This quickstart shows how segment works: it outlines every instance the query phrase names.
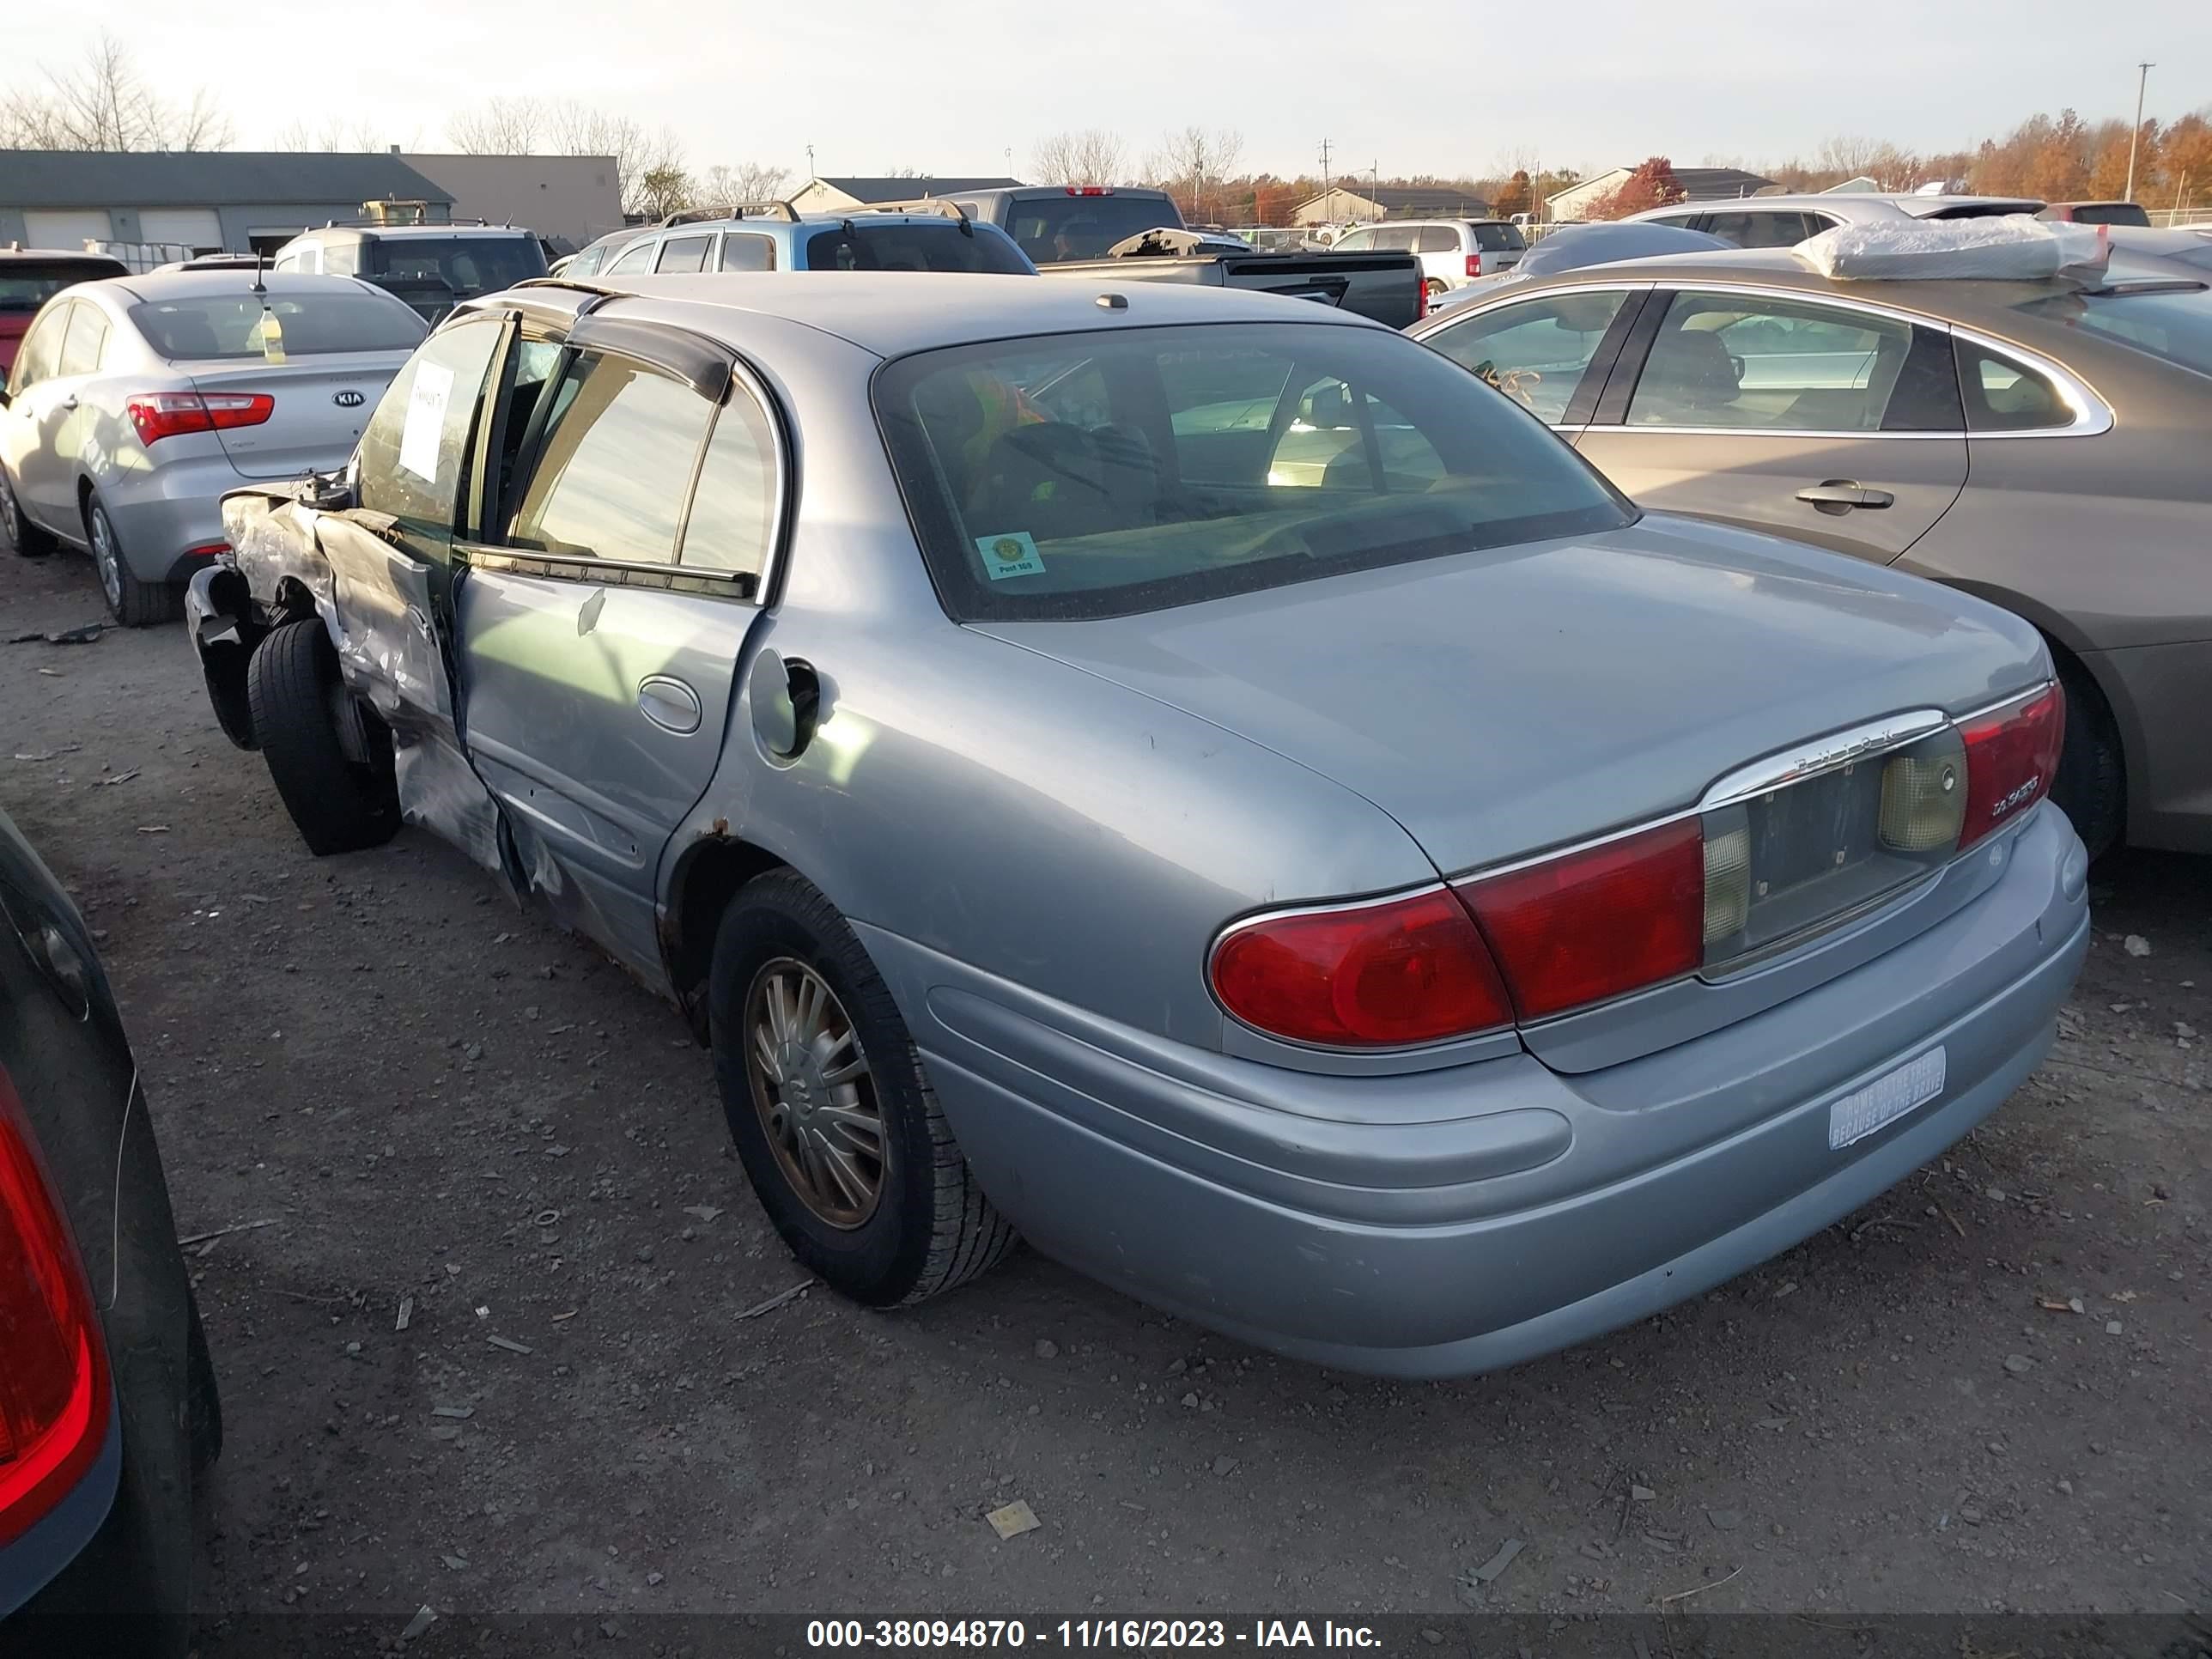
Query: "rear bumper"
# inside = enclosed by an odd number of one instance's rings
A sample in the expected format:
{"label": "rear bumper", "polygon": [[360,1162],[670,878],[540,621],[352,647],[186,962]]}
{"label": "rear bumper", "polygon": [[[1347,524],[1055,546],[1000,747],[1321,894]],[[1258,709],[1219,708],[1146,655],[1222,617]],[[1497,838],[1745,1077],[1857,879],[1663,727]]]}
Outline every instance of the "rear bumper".
{"label": "rear bumper", "polygon": [[[1255,1343],[1324,1364],[1409,1377],[1463,1374],[1511,1364],[1635,1321],[1734,1275],[1827,1225],[1909,1174],[1993,1110],[2037,1063],[2087,949],[2086,854],[2063,816],[2046,805],[2001,842],[2008,866],[1978,898],[1905,944],[1758,1016],[1640,1060],[1569,1078],[1523,1054],[1412,1075],[1322,1078],[1160,1043],[972,980],[877,933],[866,939],[900,998],[961,1145],[994,1200],[1040,1249],[1146,1301]],[[1840,1152],[1828,1146],[1829,1108],[1836,1100],[1942,1045],[1946,1083],[1938,1097]]]}
{"label": "rear bumper", "polygon": [[56,1507],[14,1542],[0,1548],[0,1620],[16,1611],[62,1572],[93,1540],[106,1520],[118,1490],[122,1465],[122,1432],[119,1414],[112,1402],[106,1441],[99,1457],[77,1486]]}
{"label": "rear bumper", "polygon": [[154,582],[184,580],[206,560],[187,557],[187,550],[224,541],[220,501],[221,494],[246,483],[222,456],[179,461],[97,487],[115,530],[125,561],[139,580]]}

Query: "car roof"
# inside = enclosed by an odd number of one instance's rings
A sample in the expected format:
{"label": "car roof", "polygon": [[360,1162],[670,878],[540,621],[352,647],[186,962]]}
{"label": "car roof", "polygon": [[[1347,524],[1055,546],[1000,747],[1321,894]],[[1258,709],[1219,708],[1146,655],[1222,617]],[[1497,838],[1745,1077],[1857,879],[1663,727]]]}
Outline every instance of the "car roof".
{"label": "car roof", "polygon": [[688,234],[739,230],[757,234],[839,226],[849,223],[857,226],[873,224],[929,224],[957,230],[960,222],[949,214],[931,210],[884,210],[862,208],[843,212],[830,211],[802,213],[794,220],[757,215],[686,221],[672,226],[637,227],[631,234],[639,240],[649,236],[671,238]]}
{"label": "car roof", "polygon": [[1964,206],[2017,204],[2024,210],[2033,210],[2045,204],[2036,198],[1960,194],[1925,195],[1899,192],[1799,192],[1674,203],[1630,216],[1636,219],[1704,211],[1825,209],[1847,217],[1869,206],[1879,210],[1874,216],[1887,217],[1893,211],[1911,216],[1924,217],[1947,209]]}
{"label": "car roof", "polygon": [[[787,319],[838,337],[884,358],[942,346],[1041,334],[1201,323],[1301,322],[1329,325],[1381,327],[1365,319],[1305,301],[1213,287],[990,274],[922,272],[778,272],[637,276],[579,284],[553,279],[553,285],[589,289],[664,303],[666,318],[712,337],[747,313]],[[633,308],[616,301],[605,314],[633,315]],[[1121,295],[1127,306],[1106,307],[1100,299],[1107,294]],[[523,293],[547,284],[523,284]],[[491,305],[497,295],[471,302]]]}
{"label": "car roof", "polygon": [[[149,301],[198,296],[247,295],[255,292],[256,272],[250,269],[159,270],[109,279],[107,285],[125,290],[140,301]],[[273,296],[312,293],[374,292],[371,286],[352,277],[268,270],[260,274],[261,291]]]}
{"label": "car roof", "polygon": [[9,246],[0,247],[0,261],[20,260],[44,263],[77,262],[124,269],[123,263],[112,256],[79,249],[50,249]]}
{"label": "car roof", "polygon": [[384,239],[401,239],[416,237],[506,236],[535,239],[535,233],[525,227],[452,222],[415,225],[387,225],[371,223],[331,224],[305,228],[295,239],[335,234]]}

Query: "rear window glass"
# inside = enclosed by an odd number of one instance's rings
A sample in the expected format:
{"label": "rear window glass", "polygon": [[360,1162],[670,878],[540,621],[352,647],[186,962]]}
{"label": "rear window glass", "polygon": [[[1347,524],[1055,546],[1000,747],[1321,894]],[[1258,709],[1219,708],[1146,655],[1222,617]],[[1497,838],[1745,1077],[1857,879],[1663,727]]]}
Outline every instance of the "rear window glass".
{"label": "rear window glass", "polygon": [[815,234],[807,243],[806,264],[811,270],[935,271],[994,274],[1030,274],[1017,252],[999,236],[947,220],[904,224],[846,225]]}
{"label": "rear window glass", "polygon": [[1094,196],[1060,196],[1015,200],[1006,229],[1023,252],[1036,264],[1103,258],[1115,243],[1154,228],[1176,224],[1179,217],[1171,202],[1155,195],[1137,196],[1111,194]]}
{"label": "rear window glass", "polygon": [[125,274],[123,266],[111,262],[33,261],[9,259],[0,262],[0,313],[32,313],[59,290],[78,283]]}
{"label": "rear window glass", "polygon": [[1073,334],[947,349],[896,360],[878,374],[877,410],[940,596],[956,619],[1057,619],[1133,614],[1358,570],[1620,526],[1634,511],[1544,426],[1440,356],[1391,332],[1322,324],[1205,325]]}
{"label": "rear window glass", "polygon": [[1526,246],[1522,234],[1517,228],[1509,224],[1477,224],[1473,228],[1477,246],[1485,252],[1520,251]]}
{"label": "rear window glass", "polygon": [[2054,296],[2027,303],[2020,308],[2043,319],[2058,322],[2111,338],[2159,358],[2208,374],[2212,374],[2212,289],[2202,283],[2179,283]]}
{"label": "rear window glass", "polygon": [[173,361],[261,357],[270,343],[263,321],[264,309],[275,315],[281,349],[288,356],[410,349],[424,338],[427,326],[415,313],[384,296],[356,290],[304,295],[276,293],[264,298],[249,294],[198,296],[143,303],[131,308],[131,319],[156,353]]}
{"label": "rear window glass", "polygon": [[445,287],[459,300],[493,292],[547,272],[543,251],[534,238],[519,235],[504,237],[428,236],[380,238],[368,244],[365,273],[396,284]]}

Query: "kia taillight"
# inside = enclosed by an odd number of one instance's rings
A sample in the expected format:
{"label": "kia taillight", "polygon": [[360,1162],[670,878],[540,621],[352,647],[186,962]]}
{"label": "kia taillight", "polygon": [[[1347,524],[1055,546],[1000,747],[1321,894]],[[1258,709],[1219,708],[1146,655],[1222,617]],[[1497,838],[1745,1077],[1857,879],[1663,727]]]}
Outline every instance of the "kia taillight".
{"label": "kia taillight", "polygon": [[1471,252],[1466,254],[1465,265],[1465,275],[1470,278],[1479,277],[1483,274],[1482,259],[1480,252]]}
{"label": "kia taillight", "polygon": [[1436,889],[1407,897],[1264,915],[1238,925],[1222,938],[1212,956],[1211,975],[1215,994],[1231,1015],[1264,1032],[1295,1042],[1332,1046],[1380,1046],[1432,1042],[1510,1025],[1513,1012],[1492,960],[1468,913],[1449,890]]}
{"label": "kia taillight", "polygon": [[99,1456],[109,1424],[109,1380],[102,1340],[88,1285],[65,1222],[30,1144],[27,1117],[5,1071],[0,1071],[0,1547],[21,1535],[72,1490]]}
{"label": "kia taillight", "polygon": [[2063,746],[2065,713],[2062,689],[2054,682],[2038,692],[1963,722],[1959,732],[1965,748],[1966,781],[1963,824],[1957,847],[1963,849],[2014,819],[2049,793]]}
{"label": "kia taillight", "polygon": [[142,446],[149,447],[164,438],[190,433],[264,424],[273,416],[274,398],[267,393],[236,393],[160,392],[135,395],[126,400],[126,411]]}
{"label": "kia taillight", "polygon": [[1689,817],[1469,882],[1458,889],[1493,951],[1521,1018],[1534,1019],[1694,971],[1702,961],[1705,932],[1705,844],[1701,822]]}

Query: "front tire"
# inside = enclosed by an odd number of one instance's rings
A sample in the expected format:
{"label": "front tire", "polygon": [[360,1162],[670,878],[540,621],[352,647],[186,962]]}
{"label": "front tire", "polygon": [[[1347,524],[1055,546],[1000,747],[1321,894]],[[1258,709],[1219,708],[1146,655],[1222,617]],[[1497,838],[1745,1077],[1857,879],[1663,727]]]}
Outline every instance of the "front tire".
{"label": "front tire", "polygon": [[401,823],[389,730],[353,697],[342,681],[334,649],[319,619],[285,623],[262,639],[247,664],[246,687],[251,724],[280,797],[311,852],[318,856],[360,850],[389,842]]}
{"label": "front tire", "polygon": [[0,538],[16,556],[27,558],[45,557],[53,550],[53,538],[29,521],[3,468],[0,468]]}
{"label": "front tire", "polygon": [[915,1304],[979,1275],[1011,1250],[1017,1235],[985,1196],[947,1124],[891,995],[849,926],[823,895],[787,869],[757,877],[737,893],[717,930],[709,985],[709,1027],[718,1084],[732,1137],[761,1205],[798,1261],[841,1293],[868,1306]]}
{"label": "front tire", "polygon": [[127,627],[143,627],[178,620],[182,615],[182,590],[173,583],[142,581],[131,570],[109,515],[95,493],[86,497],[84,510],[88,540],[109,610],[117,621]]}

